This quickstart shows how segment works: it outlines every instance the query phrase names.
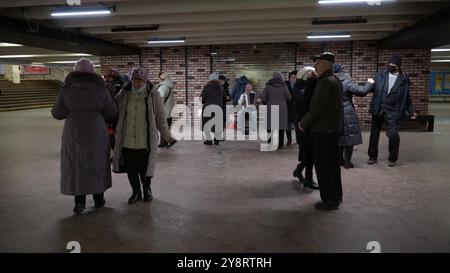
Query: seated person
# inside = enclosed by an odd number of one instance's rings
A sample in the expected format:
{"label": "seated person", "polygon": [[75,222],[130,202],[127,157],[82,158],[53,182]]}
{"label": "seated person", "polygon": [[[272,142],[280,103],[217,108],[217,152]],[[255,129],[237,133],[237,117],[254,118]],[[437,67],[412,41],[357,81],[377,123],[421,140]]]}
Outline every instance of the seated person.
{"label": "seated person", "polygon": [[238,113],[237,118],[237,128],[243,133],[245,133],[245,114],[248,113],[249,115],[249,126],[251,132],[257,132],[257,110],[255,104],[261,99],[257,98],[257,94],[253,90],[252,84],[248,83],[245,88],[245,92],[241,95],[237,103],[243,107]]}

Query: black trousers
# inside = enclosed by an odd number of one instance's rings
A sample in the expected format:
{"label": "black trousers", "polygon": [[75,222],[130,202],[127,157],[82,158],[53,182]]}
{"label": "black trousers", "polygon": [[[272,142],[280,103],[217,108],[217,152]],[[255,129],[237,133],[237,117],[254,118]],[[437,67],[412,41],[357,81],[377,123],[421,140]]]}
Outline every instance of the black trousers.
{"label": "black trousers", "polygon": [[145,149],[133,149],[123,148],[122,152],[124,157],[124,161],[126,166],[127,175],[134,194],[135,193],[141,193],[141,189],[140,184],[142,184],[144,188],[150,186],[151,177],[147,177],[146,174],[147,169],[149,152]]}
{"label": "black trousers", "polygon": [[302,165],[305,169],[305,179],[308,181],[312,181],[313,177],[313,167],[314,163],[313,158],[313,140],[310,133],[308,131],[306,132],[301,132],[297,125],[296,127],[295,125],[296,139],[299,147],[298,162],[301,162]]}
{"label": "black trousers", "polygon": [[350,163],[351,161],[354,148],[354,146],[340,146],[339,149],[339,159],[340,163],[344,164],[345,162]]}
{"label": "black trousers", "polygon": [[288,142],[292,142],[292,128],[293,122],[288,121],[288,129],[286,131],[286,135]]}
{"label": "black trousers", "polygon": [[[86,195],[79,195],[75,196],[75,203],[78,204],[86,204]],[[101,202],[104,198],[104,193],[99,193],[101,194],[93,194],[93,198],[95,203]]]}
{"label": "black trousers", "polygon": [[369,158],[376,159],[378,158],[378,148],[380,133],[384,124],[386,124],[386,134],[389,139],[389,156],[388,160],[391,162],[395,162],[398,160],[399,152],[400,139],[399,132],[399,121],[396,119],[389,119],[385,114],[381,116],[373,116],[372,119],[370,138],[368,152]]}
{"label": "black trousers", "polygon": [[342,201],[342,191],[341,172],[338,160],[339,134],[327,133],[313,133],[313,152],[314,164],[316,171],[320,192],[321,199],[324,203],[329,201],[338,202]]}

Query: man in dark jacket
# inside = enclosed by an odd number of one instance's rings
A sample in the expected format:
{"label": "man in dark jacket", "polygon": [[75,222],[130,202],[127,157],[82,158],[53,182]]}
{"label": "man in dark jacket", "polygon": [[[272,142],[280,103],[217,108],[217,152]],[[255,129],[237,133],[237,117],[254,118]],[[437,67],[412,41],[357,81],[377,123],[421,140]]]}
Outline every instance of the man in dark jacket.
{"label": "man in dark jacket", "polygon": [[[219,75],[216,73],[212,73],[210,76],[210,81],[204,86],[200,96],[203,104],[202,113],[202,129],[204,133],[206,139],[204,142],[205,145],[212,145],[213,143],[211,133],[212,131],[214,134],[214,144],[219,146],[219,141],[222,140],[223,127],[218,124],[214,124],[211,128],[205,128],[205,125],[211,120],[218,122],[214,118],[216,115],[215,109],[220,108],[219,112],[223,112],[223,101],[226,99],[224,94],[223,89],[219,81]],[[210,115],[206,113],[206,108],[213,106],[218,107],[212,110],[214,111]],[[223,122],[222,117],[220,117],[220,122]],[[217,113],[219,116],[224,113]]]}
{"label": "man in dark jacket", "polygon": [[400,119],[408,112],[411,119],[416,119],[417,116],[416,111],[411,101],[410,94],[410,81],[408,75],[401,70],[401,58],[398,56],[393,56],[390,60],[387,70],[382,71],[375,76],[373,88],[374,93],[371,102],[369,111],[372,115],[372,122],[369,147],[368,152],[369,157],[368,164],[376,164],[378,155],[378,145],[380,132],[384,123],[386,123],[386,133],[389,139],[389,162],[387,166],[394,167],[398,159],[400,139],[398,132]]}
{"label": "man in dark jacket", "polygon": [[[294,122],[295,111],[294,106],[294,100],[292,100],[287,103],[288,109],[288,128],[286,131],[287,142],[287,146],[290,146],[292,143],[292,125]],[[285,81],[287,87],[291,95],[292,96],[293,96],[295,84],[297,80],[297,75],[298,71],[294,70],[289,73],[289,80]]]}
{"label": "man in dark jacket", "polygon": [[326,51],[319,56],[314,57],[316,73],[319,76],[315,90],[311,100],[310,110],[301,121],[299,125],[300,130],[304,130],[304,128],[310,128],[313,136],[313,149],[314,165],[316,169],[322,202],[315,205],[317,209],[331,210],[339,208],[339,205],[342,200],[342,193],[341,174],[337,156],[338,152],[339,139],[342,133],[343,114],[342,109],[342,87],[340,81],[333,73],[334,55]]}

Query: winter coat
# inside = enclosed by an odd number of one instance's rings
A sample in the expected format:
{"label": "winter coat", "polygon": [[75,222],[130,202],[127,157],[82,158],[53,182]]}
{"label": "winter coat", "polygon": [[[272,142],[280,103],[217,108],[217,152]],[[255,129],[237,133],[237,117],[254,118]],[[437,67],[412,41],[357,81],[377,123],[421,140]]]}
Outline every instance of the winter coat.
{"label": "winter coat", "polygon": [[[168,127],[163,103],[161,97],[154,87],[150,82],[147,82],[147,91],[146,108],[148,109],[146,118],[147,124],[147,139],[149,154],[146,176],[149,177],[153,177],[155,169],[158,147],[158,131],[160,132],[163,139],[168,142],[172,137]],[[113,163],[113,171],[118,173],[123,172],[124,161],[122,152],[123,144],[124,123],[126,120],[126,112],[129,93],[131,89],[131,83],[127,83],[117,95],[116,99],[119,109],[119,117],[116,129],[116,143],[114,148]]]}
{"label": "winter coat", "polygon": [[[401,71],[387,98],[387,104],[385,107],[386,112],[385,117],[390,120],[397,121],[408,113],[410,115],[416,111],[411,101],[410,92],[410,80],[406,73],[402,72]],[[370,106],[369,111],[372,115],[377,116],[379,115],[382,109],[382,93],[387,91],[389,83],[389,72],[385,70],[376,75],[374,79],[375,83],[373,87],[373,95]]]}
{"label": "winter coat", "polygon": [[[293,123],[295,119],[296,114],[295,111],[295,101],[296,100],[292,99],[287,103],[288,111],[288,121],[289,123]],[[285,83],[291,95],[292,98],[294,94],[295,82],[293,87],[292,85],[291,87],[290,81],[285,81]]]}
{"label": "winter coat", "polygon": [[310,128],[312,133],[342,133],[343,127],[342,94],[342,86],[338,78],[330,71],[326,71],[321,75],[317,81],[316,87],[311,99],[311,103],[309,111],[301,121],[301,128]]}
{"label": "winter coat", "polygon": [[[125,78],[119,76],[114,78],[114,79],[115,80],[110,83],[106,83],[106,87],[107,87],[109,92],[112,99],[113,100],[118,92],[119,92],[123,85],[126,81]],[[116,118],[108,120],[106,120],[106,123],[108,128],[114,128],[114,130],[117,123],[117,116]]]}
{"label": "winter coat", "polygon": [[102,193],[111,187],[110,146],[105,120],[117,117],[117,108],[109,93],[104,81],[100,76],[94,73],[82,72],[71,72],[67,76],[58,98],[51,111],[52,116],[56,119],[61,120],[65,119],[62,135],[61,148],[61,193],[67,195],[82,195]]}
{"label": "winter coat", "polygon": [[247,77],[243,76],[235,80],[237,81],[235,83],[235,84],[231,92],[231,97],[234,106],[238,105],[238,101],[241,95],[245,92],[245,88],[248,83],[250,83],[250,82]]}
{"label": "winter coat", "polygon": [[173,85],[174,87],[173,81],[169,78],[168,77],[158,84],[157,89],[157,90],[161,97],[163,102],[166,115],[167,118],[171,118],[171,113],[174,106],[174,98]]}
{"label": "winter coat", "polygon": [[267,105],[267,129],[272,129],[271,120],[271,106],[275,105],[279,106],[279,130],[288,130],[288,109],[287,104],[291,99],[291,95],[288,90],[285,83],[281,80],[276,79],[272,79],[267,82],[265,87],[263,91],[262,98],[263,103]]}
{"label": "winter coat", "polygon": [[[218,80],[211,80],[204,86],[202,91],[201,94],[201,100],[203,104],[202,113],[202,130],[204,126],[204,125],[215,116],[215,115],[214,111],[211,116],[212,117],[207,117],[203,115],[205,113],[203,113],[206,107],[210,105],[215,105],[219,106],[222,110],[223,112],[223,101],[227,99],[226,98],[224,93],[223,88]],[[213,126],[212,130],[214,133],[215,126]],[[225,114],[224,112],[223,115]]]}
{"label": "winter coat", "polygon": [[343,72],[335,73],[341,82],[343,89],[343,111],[344,117],[343,130],[343,134],[340,141],[341,146],[352,146],[362,144],[362,138],[359,123],[358,117],[354,107],[353,100],[353,96],[363,97],[367,95],[372,88],[372,84],[366,82],[365,86],[360,86],[354,83],[351,77],[347,74]]}

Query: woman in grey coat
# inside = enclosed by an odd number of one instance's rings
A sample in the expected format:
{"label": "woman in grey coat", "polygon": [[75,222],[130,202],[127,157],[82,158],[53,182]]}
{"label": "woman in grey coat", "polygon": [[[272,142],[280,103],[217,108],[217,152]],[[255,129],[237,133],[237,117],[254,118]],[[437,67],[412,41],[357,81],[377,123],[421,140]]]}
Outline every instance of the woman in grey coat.
{"label": "woman in grey coat", "polygon": [[353,167],[351,160],[354,146],[362,143],[361,129],[360,129],[358,117],[354,105],[353,100],[354,96],[363,97],[367,95],[372,86],[368,81],[365,86],[360,86],[354,83],[351,77],[343,71],[343,66],[340,64],[334,64],[334,71],[335,74],[341,82],[343,89],[343,125],[344,129],[342,137],[340,139],[340,165],[347,169]]}
{"label": "woman in grey coat", "polygon": [[135,68],[131,73],[131,82],[127,83],[116,96],[116,100],[119,108],[119,116],[116,131],[116,144],[114,148],[113,165],[113,171],[117,173],[122,172],[126,172],[132,189],[132,194],[128,200],[129,205],[142,199],[141,183],[143,187],[143,191],[144,203],[153,199],[150,186],[151,180],[154,175],[158,145],[158,130],[161,134],[161,137],[168,142],[167,148],[171,146],[177,141],[172,138],[168,125],[163,103],[161,97],[154,86],[147,78],[147,71],[141,68]]}
{"label": "woman in grey coat", "polygon": [[271,118],[271,106],[279,105],[279,143],[278,147],[280,150],[283,146],[284,138],[284,131],[288,129],[288,107],[287,103],[291,100],[291,95],[286,85],[280,72],[273,72],[272,79],[267,82],[262,95],[262,102],[267,105],[267,129],[270,130],[272,129]]}
{"label": "woman in grey coat", "polygon": [[82,59],[76,63],[74,71],[68,74],[58,98],[51,111],[53,118],[60,120],[65,119],[61,145],[61,194],[75,195],[75,203],[74,214],[81,214],[85,208],[86,194],[93,194],[96,208],[103,207],[105,203],[104,192],[111,187],[110,144],[106,126],[104,120],[112,119],[117,116],[117,109],[101,76],[95,74],[94,66],[88,59]]}

